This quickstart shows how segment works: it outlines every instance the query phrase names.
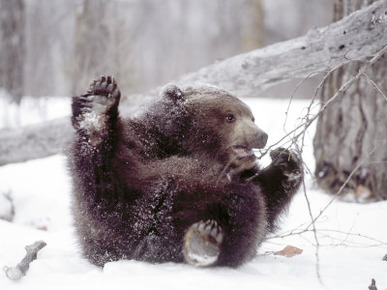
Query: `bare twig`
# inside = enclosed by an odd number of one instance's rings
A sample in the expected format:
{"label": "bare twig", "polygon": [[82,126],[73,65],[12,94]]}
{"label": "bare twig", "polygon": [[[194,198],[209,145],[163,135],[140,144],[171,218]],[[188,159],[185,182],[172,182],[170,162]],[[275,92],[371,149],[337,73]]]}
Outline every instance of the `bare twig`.
{"label": "bare twig", "polygon": [[387,101],[387,97],[385,93],[382,90],[378,84],[376,83],[375,82],[367,73],[363,72],[362,74],[367,78],[370,83],[374,86],[383,98]]}
{"label": "bare twig", "polygon": [[[365,248],[387,246],[387,243],[374,238],[369,236],[358,233],[354,233],[331,229],[318,228],[317,231],[320,234],[325,234],[325,236],[330,238],[341,242],[338,244],[334,244],[330,243],[329,245],[325,245],[320,243],[319,247],[330,246],[350,246],[354,248]],[[302,225],[296,228],[298,229],[293,230],[277,235],[271,237],[267,240],[282,239],[287,237],[301,235],[309,233],[314,233],[314,229],[304,229],[306,228],[300,229],[305,225]],[[353,241],[349,242],[347,241],[349,237],[356,238],[360,238],[364,240],[362,243]],[[335,234],[341,236],[345,236],[346,243],[344,245],[341,238],[332,236]]]}
{"label": "bare twig", "polygon": [[314,219],[312,221],[307,227],[307,230],[310,226],[314,226],[314,224],[317,220],[327,209],[337,198],[343,191],[351,179],[352,177],[357,171],[365,162],[359,162],[358,164],[352,171],[349,175],[346,180],[342,185],[337,192],[333,197]]}
{"label": "bare twig", "polygon": [[18,280],[25,276],[27,271],[28,271],[30,263],[36,259],[37,258],[37,254],[42,248],[46,246],[46,243],[43,241],[38,241],[34,243],[35,244],[25,246],[25,250],[27,251],[26,255],[20,263],[15,267],[10,267],[4,266],[4,268],[3,269],[9,279],[14,280]]}
{"label": "bare twig", "polygon": [[[322,107],[319,112],[309,119],[306,117],[307,119],[304,124],[304,128],[302,132],[295,137],[304,136],[306,129],[310,126],[312,122],[316,120],[326,109],[339,95],[347,90],[354,82],[360,78],[360,76],[365,75],[365,70],[374,64],[385,54],[387,50],[387,46],[385,46],[368,62],[367,62],[359,69],[358,73],[342,85],[336,92]],[[331,200],[323,209],[312,221],[307,227],[308,230],[312,225],[314,228],[314,224],[316,221],[326,210],[333,202],[343,191],[346,186],[353,176],[357,171],[367,161],[363,160],[363,161],[359,162],[349,175],[345,181],[339,189]],[[385,95],[376,84],[375,85],[379,90],[385,98]]]}
{"label": "bare twig", "polygon": [[[314,222],[312,222],[312,227],[313,234],[316,244],[315,250],[316,264],[316,274],[318,279],[320,283],[320,284],[324,285],[323,284],[320,271],[320,257],[319,252],[320,244],[317,233],[316,227]],[[306,191],[305,181],[303,179],[303,190],[305,198],[307,202],[308,210],[309,215],[312,221],[314,220],[310,202],[308,197]]]}
{"label": "bare twig", "polygon": [[[387,52],[387,46],[385,46],[377,52],[370,61],[365,62],[363,66],[359,69],[358,73],[351,78],[341,86],[329,100],[322,104],[320,109],[316,114],[311,115],[312,108],[318,93],[325,84],[328,78],[338,67],[331,70],[325,75],[322,81],[316,89],[315,93],[304,117],[302,122],[291,131],[286,133],[282,138],[271,146],[262,154],[264,155],[274,147],[281,143],[285,140],[290,138],[291,145],[289,146],[295,145],[301,154],[304,146],[305,137],[307,130],[315,120],[317,120],[333,102],[362,76],[366,76],[370,82],[387,101],[386,96],[380,88],[364,71],[369,68],[381,58]],[[308,197],[306,191],[305,183],[303,183],[303,190],[306,202],[307,202],[308,210],[311,221],[303,230],[292,232],[288,235],[296,234],[300,234],[312,231],[316,245],[316,250],[315,254],[316,258],[316,273],[320,283],[322,283],[319,266],[319,252],[320,244],[317,232],[316,226],[316,222],[328,208],[341,194],[353,176],[357,171],[366,161],[364,160],[359,163],[349,175],[347,179],[343,184],[335,195],[331,200],[316,217],[314,217],[311,209],[311,205]],[[295,90],[289,102],[287,114],[290,108]],[[286,122],[287,118],[285,119],[284,129]],[[287,144],[290,141],[286,141]],[[295,89],[297,90],[299,86]],[[349,234],[347,233],[347,238]]]}
{"label": "bare twig", "polygon": [[370,290],[377,290],[376,283],[375,279],[372,279],[371,281],[371,285],[367,288]]}
{"label": "bare twig", "polygon": [[[341,86],[331,98],[324,103],[318,112],[310,117],[310,112],[318,91],[324,84],[329,75],[334,71],[341,66],[335,68],[330,70],[326,75],[318,87],[315,91],[315,94],[308,109],[307,113],[304,119],[305,121],[286,134],[277,141],[270,146],[263,152],[261,157],[268,153],[273,148],[277,146],[287,139],[292,135],[291,142],[293,145],[298,141],[300,137],[304,136],[306,131],[325,111],[335,100],[359,79],[361,75],[366,75],[366,69],[370,68],[374,64],[387,52],[387,46],[385,46],[377,52],[372,58],[372,59],[364,63],[364,64],[359,70],[357,74],[351,78]],[[379,92],[386,98],[385,94],[381,90],[375,83],[376,88],[379,88]],[[348,64],[347,62],[342,65]]]}

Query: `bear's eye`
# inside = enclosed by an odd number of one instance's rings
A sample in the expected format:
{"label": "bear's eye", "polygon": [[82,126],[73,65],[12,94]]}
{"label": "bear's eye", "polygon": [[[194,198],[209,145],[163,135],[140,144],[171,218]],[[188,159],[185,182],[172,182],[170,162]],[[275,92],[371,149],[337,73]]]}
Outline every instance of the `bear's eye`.
{"label": "bear's eye", "polygon": [[231,123],[235,121],[235,116],[231,114],[230,114],[226,116],[226,121],[229,123]]}

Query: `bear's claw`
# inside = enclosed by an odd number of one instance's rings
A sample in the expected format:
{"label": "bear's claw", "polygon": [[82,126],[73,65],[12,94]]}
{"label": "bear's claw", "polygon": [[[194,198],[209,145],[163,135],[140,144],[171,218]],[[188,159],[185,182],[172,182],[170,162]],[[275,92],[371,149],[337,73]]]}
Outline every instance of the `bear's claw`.
{"label": "bear's claw", "polygon": [[220,252],[220,247],[223,241],[224,235],[223,231],[216,221],[212,220],[207,220],[206,222],[202,221],[195,223],[189,228],[184,237],[184,254],[186,262],[192,265],[200,267],[204,267],[214,265],[218,259]]}

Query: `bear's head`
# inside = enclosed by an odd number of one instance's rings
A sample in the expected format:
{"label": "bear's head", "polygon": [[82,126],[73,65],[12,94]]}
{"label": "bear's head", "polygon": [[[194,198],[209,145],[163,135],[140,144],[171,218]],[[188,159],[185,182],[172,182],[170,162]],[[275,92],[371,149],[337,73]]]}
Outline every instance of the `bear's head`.
{"label": "bear's head", "polygon": [[226,91],[220,89],[212,86],[189,87],[181,89],[174,85],[169,85],[163,90],[162,94],[163,98],[175,104],[184,116],[186,126],[184,132],[179,134],[182,142],[182,152],[192,155],[203,156],[214,158],[221,162],[226,167],[241,170],[249,169],[254,166],[256,159],[253,150],[263,148],[266,144],[268,135],[259,128],[254,122],[254,117],[249,107],[240,100]]}

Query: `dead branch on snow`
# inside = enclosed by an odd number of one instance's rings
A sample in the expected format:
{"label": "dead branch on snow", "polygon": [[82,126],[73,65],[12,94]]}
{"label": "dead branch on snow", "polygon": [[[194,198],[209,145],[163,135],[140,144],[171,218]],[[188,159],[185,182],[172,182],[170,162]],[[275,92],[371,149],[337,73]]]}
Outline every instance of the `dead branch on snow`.
{"label": "dead branch on snow", "polygon": [[46,243],[43,241],[38,241],[34,243],[35,244],[25,246],[25,250],[27,251],[26,255],[20,263],[15,267],[10,267],[4,266],[4,268],[3,269],[9,279],[14,280],[18,280],[25,276],[27,271],[28,271],[30,263],[36,259],[37,259],[37,254],[42,248],[46,246]]}

